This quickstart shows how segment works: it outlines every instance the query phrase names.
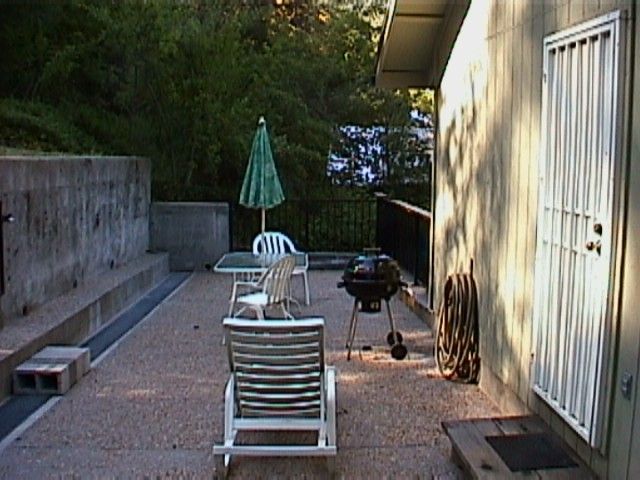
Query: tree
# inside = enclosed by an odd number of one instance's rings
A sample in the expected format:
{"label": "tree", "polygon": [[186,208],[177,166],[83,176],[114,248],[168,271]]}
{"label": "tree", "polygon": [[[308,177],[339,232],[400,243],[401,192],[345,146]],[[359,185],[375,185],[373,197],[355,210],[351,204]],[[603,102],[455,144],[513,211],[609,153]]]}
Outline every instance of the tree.
{"label": "tree", "polygon": [[[0,64],[0,96],[30,105],[29,109],[50,109],[93,142],[91,150],[107,153],[146,155],[153,161],[153,198],[168,200],[236,200],[258,117],[265,114],[286,195],[290,198],[309,198],[326,194],[332,187],[325,175],[327,149],[336,140],[337,126],[350,123],[396,127],[405,125],[412,98],[406,93],[375,90],[371,81],[377,35],[381,26],[379,8],[314,7],[310,1],[222,0],[182,2],[111,2],[71,0],[65,2],[5,3],[0,8],[0,47],[6,56]],[[5,143],[21,137],[14,132],[2,136]]]}

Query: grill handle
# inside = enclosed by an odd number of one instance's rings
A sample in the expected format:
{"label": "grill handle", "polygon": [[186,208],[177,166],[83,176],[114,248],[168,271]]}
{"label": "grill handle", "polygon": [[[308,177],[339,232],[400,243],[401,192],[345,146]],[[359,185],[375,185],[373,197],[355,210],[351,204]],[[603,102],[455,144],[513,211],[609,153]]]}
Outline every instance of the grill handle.
{"label": "grill handle", "polygon": [[337,288],[344,288],[346,285],[347,284],[343,281],[341,281],[337,283]]}

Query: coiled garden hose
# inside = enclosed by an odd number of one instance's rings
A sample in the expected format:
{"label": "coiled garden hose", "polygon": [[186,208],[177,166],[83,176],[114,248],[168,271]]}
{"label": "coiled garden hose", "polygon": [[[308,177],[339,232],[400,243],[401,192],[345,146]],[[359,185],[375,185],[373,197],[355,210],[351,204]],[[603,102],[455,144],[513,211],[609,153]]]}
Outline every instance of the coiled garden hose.
{"label": "coiled garden hose", "polygon": [[477,289],[472,274],[453,274],[448,277],[444,289],[444,295],[438,317],[437,333],[435,344],[435,355],[437,364],[441,373],[445,378],[466,383],[477,383],[480,367],[479,344],[478,309]]}

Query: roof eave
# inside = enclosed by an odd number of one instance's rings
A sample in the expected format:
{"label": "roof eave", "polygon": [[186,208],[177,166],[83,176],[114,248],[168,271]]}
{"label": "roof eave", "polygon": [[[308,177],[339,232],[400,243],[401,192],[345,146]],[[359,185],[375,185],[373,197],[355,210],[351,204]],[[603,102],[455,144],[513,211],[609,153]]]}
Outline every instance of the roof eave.
{"label": "roof eave", "polygon": [[382,88],[438,88],[449,57],[471,0],[453,0],[449,1],[435,0],[391,0],[386,14],[383,31],[378,47],[375,70],[375,85]]}

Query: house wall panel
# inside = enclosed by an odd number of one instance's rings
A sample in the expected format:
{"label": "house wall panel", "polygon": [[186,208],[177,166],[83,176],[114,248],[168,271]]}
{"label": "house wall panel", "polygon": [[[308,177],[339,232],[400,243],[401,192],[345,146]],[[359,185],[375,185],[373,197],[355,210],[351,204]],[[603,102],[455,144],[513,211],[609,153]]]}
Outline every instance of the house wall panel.
{"label": "house wall panel", "polygon": [[[481,385],[507,413],[518,413],[526,409],[537,412],[561,434],[599,474],[617,472],[606,458],[585,443],[544,403],[530,391],[530,374],[537,209],[538,163],[541,121],[542,85],[542,48],[544,36],[616,9],[630,9],[631,0],[596,2],[591,0],[547,2],[495,0],[491,2],[472,2],[445,72],[439,93],[438,166],[436,177],[435,253],[434,270],[435,305],[439,305],[447,275],[468,270],[470,258],[474,259],[474,274],[478,287],[482,368]],[[640,414],[636,406],[635,439],[640,438]],[[640,309],[639,300],[632,305],[637,313]],[[637,334],[631,341],[640,344]],[[485,89],[475,94],[480,84]],[[640,176],[633,181],[640,186]],[[640,274],[633,284],[640,283]],[[632,357],[637,363],[639,353]]]}
{"label": "house wall panel", "polygon": [[[626,236],[625,241],[622,302],[620,309],[620,325],[618,354],[616,359],[619,367],[614,378],[614,394],[609,471],[610,478],[640,478],[640,388],[638,384],[640,377],[640,299],[638,292],[640,273],[637,267],[640,262],[640,188],[640,102],[634,100],[640,91],[640,63],[638,56],[640,49],[640,26],[637,20],[638,8],[637,4],[632,17],[636,19],[634,27],[635,33],[634,46],[629,57],[637,59],[629,66],[629,72],[633,72],[633,85],[627,93],[627,104],[631,105],[630,140]],[[630,398],[625,398],[621,390],[622,376],[626,373],[632,375],[634,386]]]}

